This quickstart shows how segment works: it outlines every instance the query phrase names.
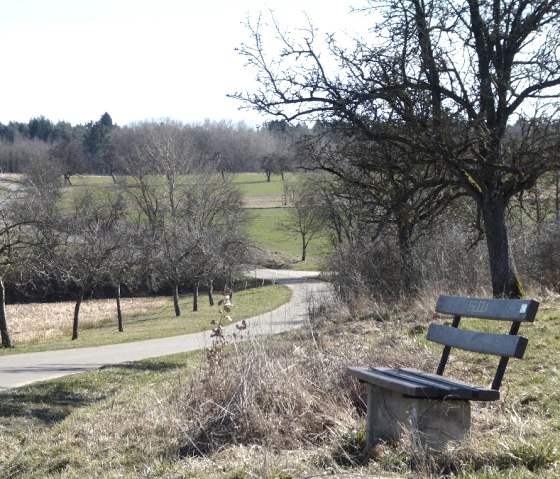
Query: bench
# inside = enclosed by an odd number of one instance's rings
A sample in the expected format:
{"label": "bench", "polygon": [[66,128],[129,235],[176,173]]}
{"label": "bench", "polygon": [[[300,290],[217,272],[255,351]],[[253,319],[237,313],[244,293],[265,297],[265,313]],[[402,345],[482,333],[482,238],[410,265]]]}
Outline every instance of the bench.
{"label": "bench", "polygon": [[[521,322],[533,322],[539,306],[538,301],[511,299],[483,299],[452,296],[439,296],[435,311],[440,314],[453,316],[451,326],[434,323],[430,325],[427,335],[428,340],[444,346],[437,370],[435,374],[408,368],[395,369],[380,367],[372,368],[350,367],[348,373],[368,385],[366,439],[367,451],[378,441],[395,441],[409,430],[414,444],[433,449],[441,449],[451,442],[459,443],[470,430],[470,401],[494,401],[500,398],[500,387],[510,358],[523,358],[528,339],[517,335]],[[498,356],[499,360],[494,378],[490,387],[480,387],[443,376],[449,357],[451,348]],[[462,318],[475,318],[511,322],[509,334],[490,333],[458,328]]]}

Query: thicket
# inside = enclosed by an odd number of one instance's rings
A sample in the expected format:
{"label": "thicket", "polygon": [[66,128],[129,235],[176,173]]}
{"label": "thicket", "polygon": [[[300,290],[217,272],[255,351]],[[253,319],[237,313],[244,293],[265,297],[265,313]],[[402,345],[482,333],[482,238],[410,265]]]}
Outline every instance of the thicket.
{"label": "thicket", "polygon": [[[395,235],[390,227],[373,239],[363,238],[336,246],[325,267],[332,272],[330,278],[344,303],[354,310],[363,311],[373,302],[386,307],[413,305],[419,300],[434,299],[440,294],[483,296],[492,296],[487,251],[483,236],[479,236],[471,224],[460,217],[452,215],[423,233],[412,248],[412,262],[403,263],[401,251]],[[560,223],[553,219],[536,224],[518,224],[512,217],[510,226],[512,250],[517,259],[518,270],[526,285],[528,296],[554,298],[560,296]],[[412,278],[414,289],[410,290],[410,278]]]}

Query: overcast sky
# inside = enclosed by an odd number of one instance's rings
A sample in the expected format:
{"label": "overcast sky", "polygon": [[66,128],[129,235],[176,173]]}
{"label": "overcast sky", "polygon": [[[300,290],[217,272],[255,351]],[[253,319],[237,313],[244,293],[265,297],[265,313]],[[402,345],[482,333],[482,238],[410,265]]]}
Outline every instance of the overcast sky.
{"label": "overcast sky", "polygon": [[225,94],[250,89],[255,74],[243,67],[243,59],[233,50],[249,37],[243,25],[248,14],[254,18],[262,11],[272,8],[283,25],[295,26],[304,24],[304,11],[312,18],[315,25],[326,31],[343,29],[350,10],[349,2],[337,0],[131,0],[0,0],[0,38],[2,71],[0,77],[0,122],[18,121],[27,122],[30,118],[42,115],[55,122],[61,120],[75,124],[98,120],[106,110],[120,126],[136,121],[167,118],[189,123],[201,122],[206,119],[244,121],[254,126],[265,120],[252,112],[239,112],[237,101],[227,98]]}

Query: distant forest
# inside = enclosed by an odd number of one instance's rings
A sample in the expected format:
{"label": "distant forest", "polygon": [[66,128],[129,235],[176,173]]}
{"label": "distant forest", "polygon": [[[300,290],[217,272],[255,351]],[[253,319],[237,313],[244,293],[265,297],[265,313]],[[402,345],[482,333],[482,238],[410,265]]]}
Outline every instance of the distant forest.
{"label": "distant forest", "polygon": [[[121,127],[113,122],[110,114],[106,112],[96,121],[75,125],[62,121],[55,123],[43,116],[30,119],[27,123],[18,122],[0,123],[0,171],[4,173],[23,173],[31,160],[49,161],[60,166],[67,181],[76,174],[114,175],[119,173],[118,147],[126,151],[126,131],[136,129],[141,123]],[[257,128],[250,127],[243,123],[219,122],[207,121],[201,124],[183,125],[190,146],[189,151],[204,164],[212,163],[220,173],[252,172],[263,171],[269,180],[272,174],[282,174],[292,170],[303,161],[302,152],[297,149],[298,139],[312,132],[305,124],[293,125],[283,121],[270,121]]]}

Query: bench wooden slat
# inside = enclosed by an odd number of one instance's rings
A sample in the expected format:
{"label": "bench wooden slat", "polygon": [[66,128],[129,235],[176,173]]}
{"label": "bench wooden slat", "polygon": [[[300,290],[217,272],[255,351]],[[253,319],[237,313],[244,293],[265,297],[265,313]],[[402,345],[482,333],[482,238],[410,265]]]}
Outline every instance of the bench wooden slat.
{"label": "bench wooden slat", "polygon": [[436,312],[455,316],[459,316],[507,321],[513,321],[534,322],[539,305],[538,301],[530,300],[492,299],[466,298],[454,296],[440,296],[436,306]]}
{"label": "bench wooden slat", "polygon": [[491,401],[499,398],[499,392],[491,389],[476,387],[463,382],[453,380],[436,375],[412,369],[369,368],[357,368],[353,367],[348,369],[349,373],[362,381],[395,391],[409,397],[428,399],[453,399],[470,400]]}
{"label": "bench wooden slat", "polygon": [[464,393],[464,395],[470,394],[471,396],[464,399],[473,399],[487,401],[491,401],[499,399],[499,391],[491,388],[480,387],[458,380],[436,374],[426,372],[412,368],[400,368],[397,370],[403,377],[407,374],[411,374],[417,380],[421,379],[430,381],[434,384],[446,385],[456,391],[470,391],[470,393]]}
{"label": "bench wooden slat", "polygon": [[513,357],[522,359],[529,340],[521,336],[502,334],[488,333],[455,328],[439,324],[431,324],[428,331],[427,338],[429,341],[469,351],[485,354],[489,354],[504,357]]}

